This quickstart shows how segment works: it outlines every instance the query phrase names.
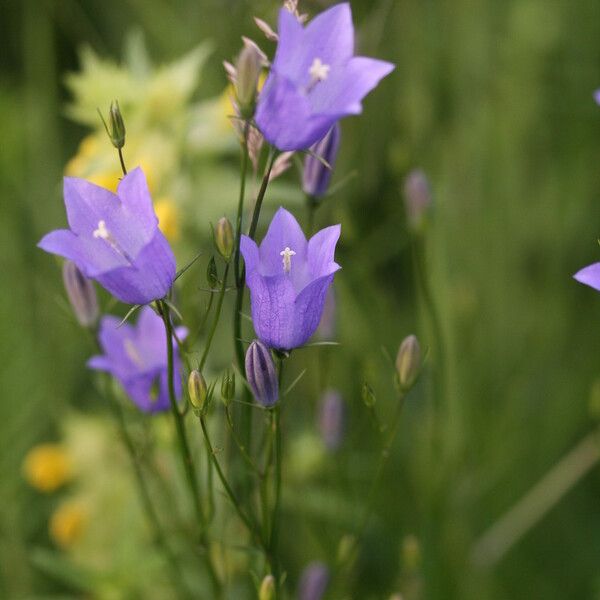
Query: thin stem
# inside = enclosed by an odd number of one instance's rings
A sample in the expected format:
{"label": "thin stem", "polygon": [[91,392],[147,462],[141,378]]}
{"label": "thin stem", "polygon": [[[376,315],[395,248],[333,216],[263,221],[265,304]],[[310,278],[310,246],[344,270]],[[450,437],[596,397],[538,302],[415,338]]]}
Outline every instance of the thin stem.
{"label": "thin stem", "polygon": [[124,176],[127,175],[127,170],[125,164],[123,155],[122,150],[122,148],[118,148],[118,152],[121,168]]}
{"label": "thin stem", "polygon": [[178,560],[171,550],[167,542],[166,537],[151,499],[151,497],[135,447],[127,428],[124,415],[121,407],[117,401],[108,394],[108,403],[114,415],[123,444],[127,451],[133,467],[135,478],[143,508],[147,519],[153,531],[153,537],[156,544],[161,550],[168,562],[174,584],[179,590],[182,597],[192,598],[190,592],[184,587],[183,578]]}
{"label": "thin stem", "polygon": [[307,233],[309,236],[312,235],[318,204],[314,198],[310,196],[306,196],[307,210]]}
{"label": "thin stem", "polygon": [[265,195],[268,184],[269,184],[271,171],[276,158],[276,152],[272,149],[267,160],[267,166],[256,200],[248,236],[252,239],[255,239],[255,236],[263,200]]}
{"label": "thin stem", "polygon": [[210,557],[206,535],[206,520],[202,510],[198,483],[186,434],[182,416],[177,405],[174,383],[173,330],[168,303],[161,301],[157,301],[156,305],[165,325],[167,348],[168,390],[171,409],[175,421],[180,454],[184,469],[197,520],[200,527],[200,542],[206,549],[206,557],[207,569],[215,592],[220,595],[220,583]]}
{"label": "thin stem", "polygon": [[242,145],[242,151],[240,181],[240,190],[238,202],[238,207],[236,221],[236,228],[235,247],[234,262],[235,280],[238,287],[241,285],[240,276],[240,244],[242,225],[243,208],[244,202],[246,178],[248,163],[248,139],[250,122],[246,121],[244,125]]}
{"label": "thin stem", "polygon": [[228,274],[229,270],[229,262],[227,262],[225,268],[221,287],[218,298],[212,325],[207,338],[202,356],[199,365],[199,370],[201,373],[207,359],[208,355],[215,332],[217,328],[220,317],[225,294]]}
{"label": "thin stem", "polygon": [[227,425],[230,432],[234,441],[247,465],[257,474],[262,477],[262,472],[256,464],[252,459],[236,433],[231,415],[230,407],[226,405],[225,412]]}

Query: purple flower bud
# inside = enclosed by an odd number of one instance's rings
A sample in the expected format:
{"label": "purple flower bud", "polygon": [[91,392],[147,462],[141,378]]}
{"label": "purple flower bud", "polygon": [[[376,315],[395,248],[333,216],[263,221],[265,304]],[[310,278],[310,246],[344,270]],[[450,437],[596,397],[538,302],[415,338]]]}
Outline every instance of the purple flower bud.
{"label": "purple flower bud", "polygon": [[594,92],[594,99],[597,104],[600,105],[600,89],[599,89]]}
{"label": "purple flower bud", "polygon": [[431,192],[428,180],[425,174],[422,170],[417,169],[410,172],[406,178],[404,185],[404,196],[409,226],[414,230],[418,230],[422,227],[427,212],[432,203],[432,199]]}
{"label": "purple flower bud", "polygon": [[85,278],[77,267],[73,262],[66,260],[63,266],[63,278],[65,289],[78,322],[84,327],[90,327],[96,322],[99,312],[96,292],[93,284],[89,279]]}
{"label": "purple flower bud", "polygon": [[325,445],[330,451],[334,451],[338,449],[343,439],[345,415],[345,406],[344,401],[340,393],[335,390],[328,390],[323,396],[320,403],[318,418],[318,425],[321,436]]}
{"label": "purple flower bud", "polygon": [[[322,139],[310,148],[311,154],[307,154],[304,164],[302,187],[305,194],[314,198],[320,198],[324,196],[328,189],[340,144],[340,126],[337,122]],[[317,157],[321,158],[330,166],[328,167],[320,160]]]}
{"label": "purple flower bud", "polygon": [[279,397],[278,380],[274,362],[269,349],[260,340],[254,340],[250,345],[247,351],[245,359],[245,367],[247,380],[258,403],[265,407],[272,407],[277,401]]}
{"label": "purple flower bud", "polygon": [[330,575],[329,570],[325,564],[320,562],[313,562],[308,565],[301,574],[298,591],[298,600],[321,600],[326,590],[329,583]]}

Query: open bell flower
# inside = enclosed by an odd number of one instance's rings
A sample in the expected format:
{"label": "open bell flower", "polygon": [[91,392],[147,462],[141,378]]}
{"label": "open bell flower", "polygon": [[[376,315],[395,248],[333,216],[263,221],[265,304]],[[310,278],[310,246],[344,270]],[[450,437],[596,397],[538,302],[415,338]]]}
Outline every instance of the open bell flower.
{"label": "open bell flower", "polygon": [[[86,365],[92,369],[108,372],[118,380],[129,397],[142,411],[152,413],[168,410],[170,406],[168,390],[168,378],[166,336],[163,320],[147,305],[142,308],[136,325],[122,324],[119,318],[112,316],[104,316],[100,322],[99,341],[104,354],[92,357]],[[181,373],[181,363],[175,343],[174,348],[174,382],[176,397],[180,397],[182,392]],[[175,332],[180,341],[185,338],[187,331],[185,327],[176,327]]]}
{"label": "open bell flower", "polygon": [[128,304],[145,304],[165,296],[171,287],[176,274],[175,257],[165,237],[158,227],[158,223],[144,174],[139,167],[122,178],[116,194],[83,179],[64,177],[64,200],[70,229],[55,230],[44,236],[37,246],[48,252],[62,256],[74,262],[85,277],[94,279],[118,299]]}
{"label": "open bell flower", "polygon": [[307,241],[296,219],[287,210],[280,208],[276,213],[260,246],[247,236],[242,236],[240,248],[246,267],[246,282],[250,290],[253,324],[258,338],[269,347],[278,350],[290,350],[306,343],[318,326],[323,312],[327,291],[333,280],[334,273],[341,268],[333,259],[341,228],[338,224],[321,230]]}
{"label": "open bell flower", "polygon": [[255,120],[264,137],[272,144],[283,151],[306,149],[322,138],[339,119],[362,112],[361,100],[395,67],[391,63],[354,55],[354,32],[350,4],[344,3],[334,6],[318,15],[305,28],[289,10],[282,8],[279,13],[278,30],[279,41],[269,76],[259,96]]}

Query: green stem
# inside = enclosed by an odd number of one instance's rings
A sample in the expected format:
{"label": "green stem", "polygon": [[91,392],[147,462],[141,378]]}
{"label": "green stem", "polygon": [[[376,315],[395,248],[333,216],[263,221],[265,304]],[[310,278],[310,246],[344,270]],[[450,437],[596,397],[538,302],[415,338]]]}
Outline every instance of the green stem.
{"label": "green stem", "polygon": [[125,164],[123,155],[122,150],[122,148],[118,148],[118,154],[121,167],[124,176],[127,175],[127,170]]}
{"label": "green stem", "polygon": [[165,325],[167,349],[168,388],[171,411],[175,421],[179,447],[179,451],[183,465],[195,513],[200,529],[200,541],[206,550],[206,559],[207,569],[215,592],[220,596],[220,583],[211,560],[206,535],[206,520],[202,510],[198,482],[195,471],[182,417],[177,404],[174,382],[173,330],[168,303],[162,301],[157,301],[156,305]]}
{"label": "green stem", "polygon": [[118,402],[109,395],[108,402],[117,423],[120,436],[129,456],[133,469],[142,505],[149,523],[153,531],[153,537],[156,544],[163,553],[168,563],[174,584],[179,590],[181,596],[188,598],[193,597],[184,586],[180,565],[167,542],[166,537],[151,499],[150,493],[132,440],[129,434],[122,409]]}
{"label": "green stem", "polygon": [[248,161],[248,137],[250,124],[247,120],[244,125],[242,147],[241,172],[240,188],[236,221],[236,226],[235,249],[234,260],[235,280],[238,287],[241,285],[240,276],[240,245],[242,225],[243,209],[245,194],[245,189]]}
{"label": "green stem", "polygon": [[255,239],[255,236],[263,200],[265,195],[268,184],[269,184],[271,171],[276,158],[276,152],[271,149],[267,162],[267,166],[256,200],[248,236],[252,239]]}
{"label": "green stem", "polygon": [[229,270],[229,262],[227,262],[225,268],[221,288],[219,294],[212,325],[209,333],[199,365],[199,370],[201,373],[203,369],[208,356],[212,341],[217,328],[220,317],[227,284],[227,278]]}
{"label": "green stem", "polygon": [[230,407],[226,405],[225,412],[227,425],[233,439],[247,465],[258,475],[263,475],[259,468],[249,455],[245,447],[242,443],[237,434],[234,427],[233,422],[231,415]]}

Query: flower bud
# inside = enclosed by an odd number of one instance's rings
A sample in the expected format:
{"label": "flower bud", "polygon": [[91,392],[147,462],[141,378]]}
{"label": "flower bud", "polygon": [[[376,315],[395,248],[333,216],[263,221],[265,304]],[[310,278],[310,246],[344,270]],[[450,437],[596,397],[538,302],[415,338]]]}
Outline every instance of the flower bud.
{"label": "flower bud", "polygon": [[376,397],[374,391],[370,385],[364,381],[362,389],[362,399],[364,403],[368,408],[372,408],[376,402]]}
{"label": "flower bud", "polygon": [[110,139],[112,144],[115,148],[120,149],[124,146],[125,142],[126,130],[123,118],[119,106],[118,101],[111,102],[108,117],[108,124],[104,119],[101,113],[99,113],[108,136]]}
{"label": "flower bud", "polygon": [[254,340],[250,345],[246,353],[245,362],[246,377],[249,384],[258,403],[265,407],[272,407],[277,401],[279,397],[278,380],[274,362],[269,349],[260,340]]}
{"label": "flower bud", "polygon": [[417,169],[410,172],[405,180],[404,187],[404,197],[409,227],[414,231],[419,231],[423,227],[427,213],[432,203],[432,198],[430,186],[427,178],[425,174],[422,170]]}
{"label": "flower bud", "polygon": [[399,387],[402,391],[406,391],[410,389],[415,382],[419,373],[421,366],[421,352],[419,343],[415,335],[410,335],[403,340],[399,348],[396,360],[396,370]]}
{"label": "flower bud", "polygon": [[298,600],[322,600],[329,583],[330,575],[329,570],[325,564],[320,562],[312,562],[303,571],[300,578],[298,593]]}
{"label": "flower bud", "polygon": [[261,69],[266,57],[254,42],[246,38],[244,40],[244,47],[241,52],[236,63],[236,76],[235,89],[237,101],[242,118],[246,119],[250,119],[254,113],[258,84]]}
{"label": "flower bud", "polygon": [[318,421],[318,427],[323,441],[328,450],[333,451],[337,450],[341,444],[344,430],[345,410],[344,400],[339,392],[334,390],[329,390],[323,396],[320,403]]}
{"label": "flower bud", "polygon": [[[305,157],[302,186],[304,193],[310,197],[315,199],[323,197],[327,192],[338,152],[340,141],[340,127],[337,122],[322,139],[310,148],[310,153]],[[329,166],[328,166],[316,157],[321,157]]]}
{"label": "flower bud", "polygon": [[234,245],[234,237],[232,225],[227,218],[223,217],[218,222],[215,231],[215,244],[222,257],[227,261],[229,261],[233,253]]}
{"label": "flower bud", "polygon": [[235,375],[232,371],[227,370],[224,374],[221,381],[221,396],[223,401],[225,405],[228,405],[235,396]]}
{"label": "flower bud", "polygon": [[207,268],[206,276],[209,287],[212,289],[216,288],[218,283],[218,276],[216,263],[213,255],[208,263]]}
{"label": "flower bud", "polygon": [[259,600],[275,600],[275,581],[274,576],[270,574],[265,576],[261,584],[258,596]]}
{"label": "flower bud", "polygon": [[83,276],[81,272],[73,262],[66,260],[63,266],[63,280],[65,289],[77,320],[83,327],[89,327],[94,325],[98,317],[99,311],[96,293],[92,281]]}
{"label": "flower bud", "polygon": [[194,369],[190,373],[188,380],[188,389],[191,405],[197,410],[202,411],[205,407],[208,391],[206,382],[202,374],[198,370]]}

